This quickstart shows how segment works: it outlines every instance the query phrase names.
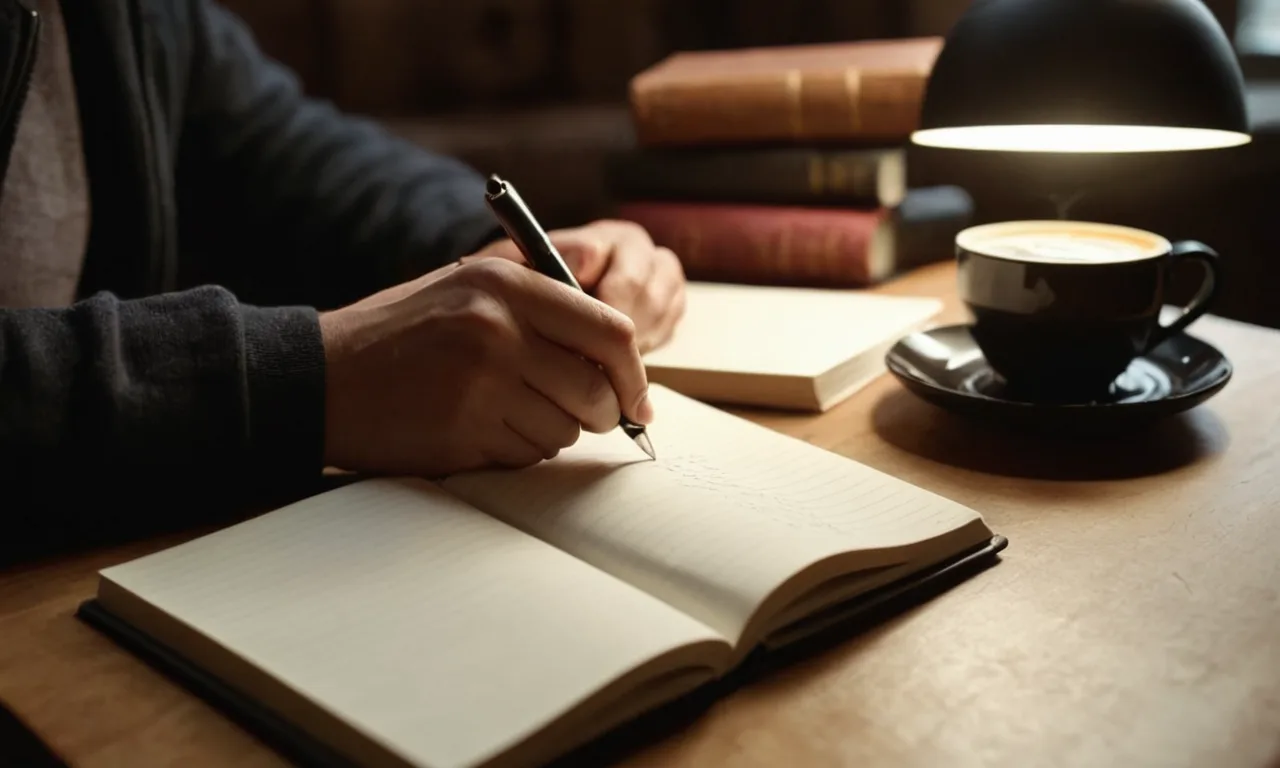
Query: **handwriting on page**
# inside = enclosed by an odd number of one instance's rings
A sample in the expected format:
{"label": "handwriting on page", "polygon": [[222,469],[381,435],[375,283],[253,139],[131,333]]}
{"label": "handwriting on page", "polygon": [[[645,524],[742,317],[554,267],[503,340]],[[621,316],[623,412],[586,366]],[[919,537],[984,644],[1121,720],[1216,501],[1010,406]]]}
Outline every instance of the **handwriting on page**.
{"label": "handwriting on page", "polygon": [[662,464],[662,470],[674,478],[681,487],[715,493],[722,502],[733,504],[741,515],[755,515],[794,530],[818,530],[837,535],[847,532],[849,508],[837,503],[835,498],[801,498],[798,490],[815,487],[808,482],[821,479],[798,474],[802,467],[774,464],[768,468],[769,472],[745,477],[740,473],[727,471],[721,462],[708,455],[695,453],[676,457]]}
{"label": "handwriting on page", "polygon": [[[765,450],[748,442],[715,446],[723,450],[716,454],[695,450],[681,450],[682,444],[670,443],[658,461],[635,460],[624,441],[603,436],[593,450],[576,452],[522,473],[496,474],[484,480],[492,492],[519,501],[519,512],[512,512],[527,524],[553,523],[571,508],[580,508],[584,495],[608,501],[604,508],[591,513],[600,519],[641,514],[650,519],[673,507],[685,507],[696,499],[705,514],[713,509],[732,515],[738,525],[806,531],[837,536],[867,536],[879,530],[920,534],[920,526],[931,529],[941,522],[935,516],[954,505],[843,459],[799,444],[785,446],[793,450]],[[694,523],[682,516],[677,527],[686,530]],[[586,436],[588,443],[599,436]]]}
{"label": "handwriting on page", "polygon": [[733,638],[770,591],[802,569],[839,553],[909,544],[964,523],[972,513],[938,497],[836,455],[781,436],[658,389],[654,391],[662,423],[650,429],[659,457],[649,462],[622,433],[584,434],[578,444],[551,461],[517,472],[484,472],[457,476],[444,482],[447,489],[470,503],[651,592]]}

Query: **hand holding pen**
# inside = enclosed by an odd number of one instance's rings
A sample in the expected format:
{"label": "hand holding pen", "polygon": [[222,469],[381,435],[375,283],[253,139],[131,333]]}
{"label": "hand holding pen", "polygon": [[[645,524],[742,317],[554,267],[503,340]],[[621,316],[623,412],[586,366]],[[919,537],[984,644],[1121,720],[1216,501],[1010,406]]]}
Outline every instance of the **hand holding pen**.
{"label": "hand holding pen", "polygon": [[326,465],[359,472],[434,477],[476,469],[528,466],[550,458],[578,441],[582,431],[605,433],[617,429],[622,416],[627,424],[648,422],[653,418],[645,369],[631,316],[563,283],[550,280],[521,263],[511,240],[499,240],[468,258],[319,316],[324,355],[323,390],[317,398],[324,406],[323,460]]}
{"label": "hand holding pen", "polygon": [[[486,187],[486,201],[506,232],[533,268],[542,274],[566,285],[576,291],[583,290],[545,232],[512,185],[493,174],[488,180]],[[656,458],[655,450],[643,426],[632,421],[623,414],[618,426],[651,458]]]}

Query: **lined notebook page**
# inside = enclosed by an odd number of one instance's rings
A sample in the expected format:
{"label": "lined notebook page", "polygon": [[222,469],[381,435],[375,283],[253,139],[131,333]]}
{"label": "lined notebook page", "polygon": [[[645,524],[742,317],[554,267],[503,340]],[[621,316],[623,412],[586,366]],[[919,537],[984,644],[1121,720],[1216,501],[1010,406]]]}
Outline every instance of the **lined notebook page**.
{"label": "lined notebook page", "polygon": [[470,508],[424,482],[386,480],[351,485],[141,560],[106,570],[103,575],[219,643],[417,765],[469,766],[540,727],[622,673],[677,646],[717,638],[704,626],[600,571]]}
{"label": "lined notebook page", "polygon": [[904,554],[873,551],[902,547],[954,531],[981,519],[974,511],[860,464],[738,418],[655,385],[651,390],[657,417],[649,431],[659,458],[651,462],[618,430],[605,435],[584,434],[578,443],[552,461],[512,473],[482,472],[451,477],[443,483],[448,491],[662,598],[735,640],[765,596],[799,570],[828,556],[851,550],[867,550],[866,568],[902,562]]}
{"label": "lined notebook page", "polygon": [[644,357],[653,381],[661,383],[665,370],[711,371],[815,378],[926,321],[942,308],[936,299],[883,296],[844,290],[696,283],[688,285],[686,313],[670,341]]}

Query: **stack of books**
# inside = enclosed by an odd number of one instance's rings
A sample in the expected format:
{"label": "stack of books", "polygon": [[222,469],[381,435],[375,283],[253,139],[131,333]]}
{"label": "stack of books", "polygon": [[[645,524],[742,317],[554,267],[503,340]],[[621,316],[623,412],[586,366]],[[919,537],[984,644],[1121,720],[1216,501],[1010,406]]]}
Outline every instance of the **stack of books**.
{"label": "stack of books", "polygon": [[944,42],[938,37],[676,53],[633,77],[630,87],[630,105],[638,146],[611,159],[606,175],[621,217],[644,225],[657,242],[674,250],[691,280],[822,287],[865,287],[919,264],[951,257],[954,235],[971,221],[974,204],[963,190],[953,187],[910,187],[906,157],[911,133],[915,130],[929,74]]}

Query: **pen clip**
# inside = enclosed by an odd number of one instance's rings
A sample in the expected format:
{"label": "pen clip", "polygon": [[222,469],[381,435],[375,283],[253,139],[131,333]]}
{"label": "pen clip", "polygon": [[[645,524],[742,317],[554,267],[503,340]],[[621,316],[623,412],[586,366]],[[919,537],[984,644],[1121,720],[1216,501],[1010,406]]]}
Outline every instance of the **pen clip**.
{"label": "pen clip", "polygon": [[485,194],[487,204],[506,232],[534,269],[540,273],[580,291],[582,288],[565,262],[514,187],[494,174],[487,178]]}

